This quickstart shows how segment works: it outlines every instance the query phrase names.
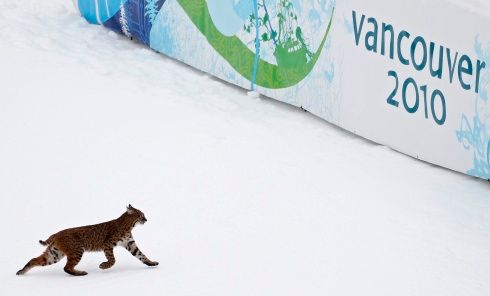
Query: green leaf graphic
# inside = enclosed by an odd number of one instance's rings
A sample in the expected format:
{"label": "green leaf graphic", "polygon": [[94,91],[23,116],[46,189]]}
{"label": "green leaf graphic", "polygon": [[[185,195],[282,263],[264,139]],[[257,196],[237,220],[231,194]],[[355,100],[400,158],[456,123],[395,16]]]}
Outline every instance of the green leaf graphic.
{"label": "green leaf graphic", "polygon": [[[237,36],[228,37],[220,33],[214,24],[211,17],[205,0],[176,0],[200,32],[204,35],[211,46],[239,73],[248,80],[252,80],[253,64],[254,64],[255,52],[251,51]],[[307,77],[314,67],[320,56],[331,28],[334,12],[334,8],[327,28],[321,43],[317,50],[308,62],[297,64],[292,67],[286,67],[272,64],[260,59],[258,67],[258,71],[255,83],[262,87],[272,89],[279,89],[294,86]]]}

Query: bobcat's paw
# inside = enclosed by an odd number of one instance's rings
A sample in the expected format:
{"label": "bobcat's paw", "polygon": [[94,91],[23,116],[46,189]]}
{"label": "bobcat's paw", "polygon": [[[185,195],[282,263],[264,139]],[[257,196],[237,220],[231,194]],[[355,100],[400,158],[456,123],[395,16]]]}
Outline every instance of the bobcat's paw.
{"label": "bobcat's paw", "polygon": [[146,264],[146,265],[151,267],[159,265],[159,262],[153,261],[148,261],[144,263]]}
{"label": "bobcat's paw", "polygon": [[80,271],[72,269],[64,268],[65,272],[73,276],[86,276],[88,273],[84,271]]}
{"label": "bobcat's paw", "polygon": [[109,262],[104,262],[100,264],[99,267],[99,268],[104,270],[107,269],[111,268],[114,264]]}

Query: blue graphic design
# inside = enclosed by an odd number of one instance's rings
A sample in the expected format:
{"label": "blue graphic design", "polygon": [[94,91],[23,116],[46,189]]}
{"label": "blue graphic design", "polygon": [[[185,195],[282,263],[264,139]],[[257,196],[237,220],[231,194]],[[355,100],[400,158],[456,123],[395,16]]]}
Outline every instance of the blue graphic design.
{"label": "blue graphic design", "polygon": [[[488,110],[485,106],[490,103],[488,99],[488,89],[490,86],[490,71],[486,71],[481,78],[481,89],[475,100],[475,113],[471,123],[466,115],[462,115],[460,130],[458,130],[456,134],[459,142],[468,150],[473,150],[474,159],[473,168],[466,172],[470,175],[490,180],[490,119],[488,116],[484,116],[484,110]],[[486,62],[486,64],[490,64],[490,44],[484,46],[476,37],[475,44],[475,50],[479,59]]]}
{"label": "blue graphic design", "polygon": [[162,6],[165,2],[165,0],[147,0],[143,1],[139,0],[129,0],[123,1],[117,0],[121,3],[116,13],[109,19],[103,23],[104,26],[130,37],[134,38],[147,45],[150,45],[150,33],[154,22]]}
{"label": "blue graphic design", "polygon": [[82,16],[86,18],[90,23],[95,24],[102,24],[108,20],[116,14],[120,9],[121,5],[125,4],[129,0],[78,0],[78,6]]}

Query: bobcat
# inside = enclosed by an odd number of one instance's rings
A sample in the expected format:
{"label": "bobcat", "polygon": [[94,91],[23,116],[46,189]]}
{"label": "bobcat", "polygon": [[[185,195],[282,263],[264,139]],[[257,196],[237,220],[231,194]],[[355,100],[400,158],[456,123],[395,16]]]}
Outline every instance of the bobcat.
{"label": "bobcat", "polygon": [[147,220],[141,211],[129,205],[126,211],[118,218],[104,223],[93,225],[67,229],[52,235],[45,241],[40,240],[39,243],[47,247],[43,254],[38,257],[31,259],[22,269],[17,272],[17,275],[22,275],[29,271],[32,267],[50,265],[58,262],[65,256],[67,256],[67,262],[63,270],[71,275],[78,276],[86,276],[88,272],[76,270],[75,267],[80,261],[85,251],[104,251],[107,261],[98,265],[102,269],[107,269],[111,267],[115,264],[115,259],[113,249],[117,246],[123,246],[134,256],[148,266],[155,266],[159,263],[149,260],[137,247],[131,233],[136,224],[144,224]]}

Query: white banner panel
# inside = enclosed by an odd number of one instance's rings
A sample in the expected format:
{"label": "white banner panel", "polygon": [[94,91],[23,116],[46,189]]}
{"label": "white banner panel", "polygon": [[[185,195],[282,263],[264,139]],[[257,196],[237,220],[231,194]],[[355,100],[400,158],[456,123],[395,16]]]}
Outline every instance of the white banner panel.
{"label": "white banner panel", "polygon": [[425,161],[485,179],[490,179],[490,39],[490,5],[483,1],[423,0],[404,1],[318,0],[304,1],[292,0],[78,0],[78,6],[82,14],[90,23],[98,23],[145,43],[153,49],[227,81],[248,89],[254,89],[265,95],[303,108],[339,126],[364,137]]}

